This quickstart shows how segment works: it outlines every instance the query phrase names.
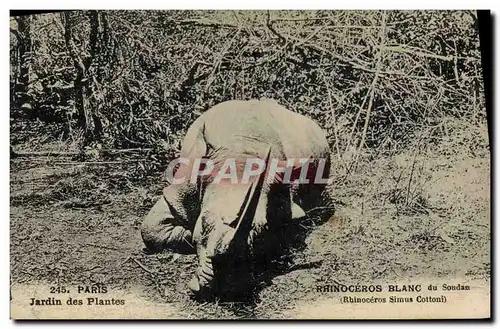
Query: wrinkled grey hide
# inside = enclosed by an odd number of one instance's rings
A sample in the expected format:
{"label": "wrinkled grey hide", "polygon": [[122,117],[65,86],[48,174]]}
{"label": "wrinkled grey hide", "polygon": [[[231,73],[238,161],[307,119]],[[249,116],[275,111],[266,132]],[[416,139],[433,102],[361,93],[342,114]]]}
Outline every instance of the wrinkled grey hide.
{"label": "wrinkled grey hide", "polygon": [[[215,282],[225,282],[226,274],[232,270],[224,267],[244,267],[246,260],[258,247],[266,253],[277,242],[281,223],[305,216],[304,211],[321,201],[323,186],[302,185],[297,189],[285,184],[268,184],[259,180],[263,185],[256,189],[259,182],[235,185],[227,184],[215,184],[208,182],[193,184],[187,183],[167,186],[163,191],[163,195],[147,215],[142,226],[142,237],[146,246],[153,251],[169,249],[179,252],[196,252],[198,256],[198,271],[189,286],[194,293],[207,292],[213,293],[222,287]],[[231,157],[242,159],[253,157],[266,158],[268,151],[270,157],[285,160],[289,158],[327,158],[326,175],[330,166],[328,145],[323,131],[310,119],[288,110],[272,100],[252,100],[248,101],[229,101],[216,105],[198,118],[189,129],[184,140],[180,156],[188,158],[207,157],[221,163]],[[255,199],[254,208],[250,210],[248,195]],[[190,173],[190,168],[180,167],[176,174],[184,171]],[[238,263],[230,263],[237,259]]]}

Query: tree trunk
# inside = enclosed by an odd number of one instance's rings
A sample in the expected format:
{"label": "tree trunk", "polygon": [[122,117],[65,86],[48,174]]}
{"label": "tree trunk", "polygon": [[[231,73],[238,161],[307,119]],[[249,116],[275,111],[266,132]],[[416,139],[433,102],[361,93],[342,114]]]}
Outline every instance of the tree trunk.
{"label": "tree trunk", "polygon": [[32,58],[32,40],[30,32],[32,17],[28,15],[26,16],[20,16],[15,18],[18,26],[17,35],[18,46],[19,74],[15,89],[17,102],[19,108],[24,107],[31,108],[31,100],[28,91],[30,83],[30,73]]}
{"label": "tree trunk", "polygon": [[73,30],[71,12],[64,12],[61,17],[64,22],[64,35],[66,46],[72,59],[76,72],[74,83],[74,93],[75,103],[78,113],[78,125],[87,131],[88,127],[87,126],[88,121],[86,113],[85,94],[83,82],[86,73],[86,69],[81,57],[79,55],[79,51],[73,41]]}
{"label": "tree trunk", "polygon": [[[102,42],[98,42],[102,39],[103,30],[101,21],[104,19],[103,14],[95,10],[91,10],[88,14],[90,22],[90,30],[89,43],[91,48],[90,51],[90,56],[87,57],[85,65],[88,71],[92,64],[98,56],[101,50],[102,46]],[[102,135],[102,124],[98,114],[98,110],[94,111],[90,111],[89,115],[92,119],[93,126],[92,127],[92,135],[96,138],[100,138]]]}
{"label": "tree trunk", "polygon": [[99,47],[98,41],[99,37],[100,29],[99,12],[94,10],[89,12],[88,16],[90,20],[90,33],[89,37],[90,55],[84,57],[80,56],[81,50],[76,47],[73,38],[73,30],[71,12],[64,12],[63,15],[65,31],[65,41],[76,70],[76,76],[74,82],[74,91],[75,103],[78,113],[78,125],[84,129],[85,133],[84,137],[85,139],[84,144],[86,145],[92,140],[100,137],[102,133],[102,125],[98,116],[90,107],[88,103],[91,89],[90,82],[91,77],[89,72]]}

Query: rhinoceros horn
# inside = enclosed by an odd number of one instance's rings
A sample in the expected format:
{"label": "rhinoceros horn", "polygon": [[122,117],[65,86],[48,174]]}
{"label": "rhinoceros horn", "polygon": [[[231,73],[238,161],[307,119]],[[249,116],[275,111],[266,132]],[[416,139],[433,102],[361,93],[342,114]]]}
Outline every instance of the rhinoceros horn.
{"label": "rhinoceros horn", "polygon": [[[234,223],[236,223],[235,232],[232,241],[232,245],[240,243],[245,243],[252,228],[252,226],[265,179],[265,171],[260,174],[257,182],[252,182],[248,189],[245,197]],[[270,146],[265,160],[266,168],[269,161],[271,150]]]}

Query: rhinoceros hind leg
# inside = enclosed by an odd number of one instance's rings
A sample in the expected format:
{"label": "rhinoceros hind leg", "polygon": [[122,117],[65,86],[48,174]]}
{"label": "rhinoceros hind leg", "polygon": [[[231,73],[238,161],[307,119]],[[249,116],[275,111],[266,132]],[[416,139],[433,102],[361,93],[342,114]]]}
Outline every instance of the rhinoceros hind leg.
{"label": "rhinoceros hind leg", "polygon": [[143,242],[150,251],[157,252],[167,249],[180,253],[194,253],[195,250],[191,242],[192,240],[192,232],[179,224],[171,213],[165,200],[162,196],[153,207],[145,218],[141,228],[141,234]]}

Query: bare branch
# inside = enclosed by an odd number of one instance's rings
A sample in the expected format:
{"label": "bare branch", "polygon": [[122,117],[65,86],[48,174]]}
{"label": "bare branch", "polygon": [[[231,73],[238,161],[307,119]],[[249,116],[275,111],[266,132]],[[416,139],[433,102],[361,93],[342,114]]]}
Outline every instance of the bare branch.
{"label": "bare branch", "polygon": [[371,111],[372,109],[376,86],[379,76],[384,54],[386,34],[385,32],[386,28],[386,19],[387,13],[384,11],[382,14],[382,19],[380,33],[380,44],[379,51],[377,54],[376,72],[374,78],[372,82],[371,88],[370,97],[366,114],[365,123],[363,129],[362,137],[357,151],[356,158],[359,156],[360,151],[363,146],[365,142],[367,130],[368,128]]}
{"label": "bare branch", "polygon": [[287,39],[283,36],[275,29],[273,25],[273,21],[270,20],[270,12],[268,9],[267,14],[267,16],[266,25],[271,32],[278,37],[281,41],[286,43],[287,41]]}
{"label": "bare branch", "polygon": [[397,46],[385,46],[384,49],[389,51],[405,53],[412,54],[421,57],[433,58],[446,61],[453,61],[456,59],[471,59],[479,61],[479,58],[472,57],[468,57],[452,56],[453,55],[446,56],[435,54],[427,50],[416,47],[404,45],[399,45]]}
{"label": "bare branch", "polygon": [[206,19],[187,19],[178,21],[172,19],[171,23],[182,25],[191,25],[202,26],[217,27],[236,28],[240,27],[237,25],[231,24],[214,21]]}

